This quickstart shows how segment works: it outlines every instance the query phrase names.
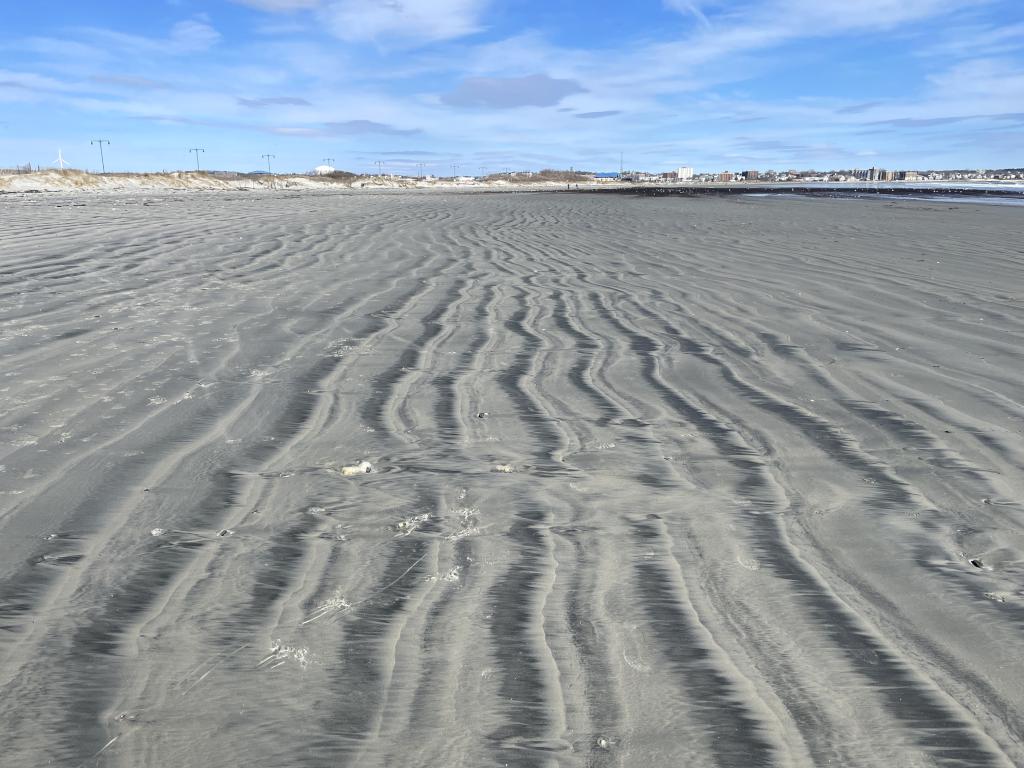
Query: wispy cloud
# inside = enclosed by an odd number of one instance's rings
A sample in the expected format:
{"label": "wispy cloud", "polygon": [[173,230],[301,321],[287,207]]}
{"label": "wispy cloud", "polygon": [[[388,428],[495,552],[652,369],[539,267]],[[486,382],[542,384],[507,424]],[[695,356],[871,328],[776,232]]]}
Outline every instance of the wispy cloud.
{"label": "wispy cloud", "polygon": [[671,9],[692,15],[701,25],[707,28],[711,26],[710,21],[697,3],[692,0],[664,0],[665,6]]}
{"label": "wispy cloud", "polygon": [[349,41],[371,41],[381,44],[422,44],[462,37],[479,31],[482,27],[481,16],[486,4],[484,0],[331,0],[321,7],[319,14],[329,30],[338,38]]}
{"label": "wispy cloud", "polygon": [[423,150],[387,150],[378,152],[375,154],[385,155],[389,155],[397,157],[431,157],[446,156],[451,153],[441,153]]}
{"label": "wispy cloud", "polygon": [[101,53],[108,57],[117,54],[127,54],[135,56],[178,56],[203,52],[217,44],[221,39],[221,34],[207,22],[200,19],[189,19],[174,23],[166,37],[152,37],[99,28],[86,28],[81,31],[86,47],[80,52]]}
{"label": "wispy cloud", "polygon": [[871,101],[852,105],[838,109],[835,112],[840,115],[845,115],[860,114],[884,104],[884,102],[878,101]]}
{"label": "wispy cloud", "polygon": [[887,126],[901,128],[922,128],[945,125],[961,122],[971,118],[963,116],[950,116],[946,117],[922,118],[902,118],[869,122],[867,125]]}
{"label": "wispy cloud", "polygon": [[578,113],[573,116],[582,119],[598,119],[612,116],[622,114],[622,110],[607,110],[603,111],[598,111]]}
{"label": "wispy cloud", "polygon": [[249,99],[240,97],[236,101],[242,106],[253,108],[262,108],[270,106],[284,105],[297,106],[312,106],[309,101],[300,97],[289,97],[273,97]]}
{"label": "wispy cloud", "polygon": [[366,134],[389,135],[412,135],[422,132],[418,129],[402,129],[391,125],[368,120],[360,119],[336,122],[328,122],[323,125],[326,131],[333,135],[362,135]]}
{"label": "wispy cloud", "polygon": [[552,78],[544,74],[534,74],[522,77],[500,78],[479,77],[464,79],[455,90],[441,96],[441,101],[451,106],[496,108],[503,109],[530,106],[544,107],[555,106],[568,96],[587,92],[576,80]]}
{"label": "wispy cloud", "polygon": [[168,82],[143,77],[119,75],[93,75],[89,79],[94,82],[105,85],[109,85],[118,86],[130,89],[159,90],[169,89],[173,87]]}
{"label": "wispy cloud", "polygon": [[221,40],[221,35],[208,23],[195,20],[187,20],[176,23],[172,28],[169,40],[171,51],[183,53],[207,50]]}

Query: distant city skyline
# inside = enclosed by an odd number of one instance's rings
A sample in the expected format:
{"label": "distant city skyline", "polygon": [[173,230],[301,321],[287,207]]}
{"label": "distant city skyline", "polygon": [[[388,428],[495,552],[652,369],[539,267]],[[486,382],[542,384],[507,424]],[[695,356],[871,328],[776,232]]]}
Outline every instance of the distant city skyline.
{"label": "distant city skyline", "polygon": [[0,167],[25,164],[53,166],[59,153],[72,167],[100,170],[102,149],[107,170],[132,171],[206,168],[243,171],[265,168],[269,154],[275,171],[305,172],[330,157],[339,169],[449,175],[454,164],[469,174],[542,167],[618,171],[621,152],[626,167],[659,170],[687,166],[706,171],[732,169],[1000,168],[1024,165],[1024,3],[1014,0],[639,0],[635,3],[456,0],[216,0],[167,0],[142,3],[54,1],[5,7],[5,34],[0,44]]}

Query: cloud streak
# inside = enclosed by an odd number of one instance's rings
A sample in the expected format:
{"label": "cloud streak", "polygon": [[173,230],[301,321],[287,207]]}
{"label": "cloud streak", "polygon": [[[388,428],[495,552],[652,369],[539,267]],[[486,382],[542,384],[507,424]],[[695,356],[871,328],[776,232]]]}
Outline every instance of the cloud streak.
{"label": "cloud streak", "polygon": [[538,107],[555,106],[568,96],[585,93],[586,89],[574,80],[554,78],[544,74],[534,74],[521,77],[501,78],[480,77],[464,79],[455,90],[441,96],[441,101],[449,106],[505,109],[531,106]]}
{"label": "cloud streak", "polygon": [[402,129],[391,125],[362,119],[343,121],[334,121],[325,123],[324,127],[330,135],[364,135],[369,134],[403,136],[414,135],[420,133],[421,129]]}
{"label": "cloud streak", "polygon": [[575,118],[582,119],[599,119],[622,114],[622,110],[606,110],[604,111],[598,111],[578,113],[574,115]]}
{"label": "cloud streak", "polygon": [[238,97],[237,101],[239,105],[251,108],[264,108],[270,106],[312,106],[309,101],[300,97],[274,97],[250,99]]}

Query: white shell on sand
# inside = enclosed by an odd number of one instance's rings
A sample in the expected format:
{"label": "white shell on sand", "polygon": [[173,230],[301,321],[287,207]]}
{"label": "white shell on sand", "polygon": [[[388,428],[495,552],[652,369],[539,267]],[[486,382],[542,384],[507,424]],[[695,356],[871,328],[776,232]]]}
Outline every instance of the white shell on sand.
{"label": "white shell on sand", "polygon": [[372,466],[370,462],[364,460],[359,462],[358,464],[342,466],[339,470],[340,474],[347,476],[351,476],[369,473],[372,471]]}

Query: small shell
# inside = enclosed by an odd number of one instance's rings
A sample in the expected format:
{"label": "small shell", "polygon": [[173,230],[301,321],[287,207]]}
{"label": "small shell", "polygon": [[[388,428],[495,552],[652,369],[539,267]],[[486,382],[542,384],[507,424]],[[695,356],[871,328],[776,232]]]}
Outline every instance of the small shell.
{"label": "small shell", "polygon": [[513,473],[516,471],[514,466],[507,464],[499,464],[494,466],[493,471],[500,473]]}
{"label": "small shell", "polygon": [[341,467],[339,471],[343,476],[351,476],[368,473],[372,472],[372,466],[369,462],[364,460],[354,465],[349,465]]}

